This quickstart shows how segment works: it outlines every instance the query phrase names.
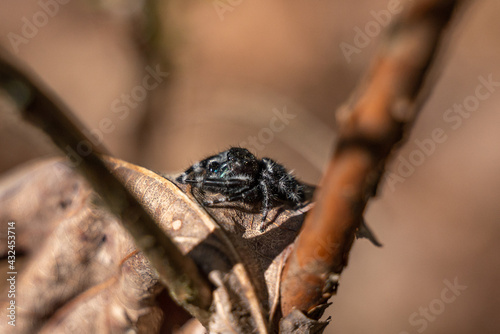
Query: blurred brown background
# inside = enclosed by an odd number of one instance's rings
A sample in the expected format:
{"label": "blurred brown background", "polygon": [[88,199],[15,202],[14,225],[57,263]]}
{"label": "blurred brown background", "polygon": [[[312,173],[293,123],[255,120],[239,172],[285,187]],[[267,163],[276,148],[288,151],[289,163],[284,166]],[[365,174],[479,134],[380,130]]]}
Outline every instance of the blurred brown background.
{"label": "blurred brown background", "polygon": [[[205,156],[240,144],[249,147],[258,157],[268,156],[281,162],[306,182],[317,183],[331,152],[335,134],[334,114],[366,69],[382,34],[376,29],[398,16],[389,14],[389,0],[337,1],[266,1],[220,0],[200,2],[184,1],[92,0],[87,1],[21,0],[0,3],[0,44],[31,67],[70,107],[89,129],[94,129],[106,147],[119,158],[160,171],[178,171]],[[392,182],[383,182],[379,198],[370,203],[365,217],[385,246],[378,250],[363,239],[355,244],[338,293],[327,313],[334,318],[326,333],[500,333],[500,258],[500,207],[499,203],[500,185],[500,36],[500,1],[482,0],[467,8],[452,31],[446,52],[435,70],[440,76],[406,144],[395,155],[390,167]],[[4,177],[9,170],[32,159],[59,154],[42,134],[19,121],[14,113],[3,110],[0,114],[0,171]],[[348,44],[358,49],[347,58],[340,47]],[[434,129],[442,129],[439,142],[430,143]],[[448,109],[465,103],[468,109],[459,114]],[[443,291],[454,281],[465,290]],[[412,1],[400,0],[398,9],[410,6]],[[366,28],[371,36],[359,37]]]}

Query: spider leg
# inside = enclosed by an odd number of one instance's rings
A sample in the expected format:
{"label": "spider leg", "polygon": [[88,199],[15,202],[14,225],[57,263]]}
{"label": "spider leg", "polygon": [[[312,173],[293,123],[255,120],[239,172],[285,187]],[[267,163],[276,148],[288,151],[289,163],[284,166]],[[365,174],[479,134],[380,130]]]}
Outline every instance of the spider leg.
{"label": "spider leg", "polygon": [[204,175],[199,175],[191,176],[191,178],[187,178],[187,175],[189,174],[182,174],[177,180],[185,184],[189,184],[196,187],[200,187],[204,182],[204,179],[205,181]]}
{"label": "spider leg", "polygon": [[189,174],[193,172],[194,168],[191,166],[184,172],[176,178],[176,182],[177,181],[181,183],[185,183],[186,179]]}
{"label": "spider leg", "polygon": [[254,187],[250,189],[246,188],[228,197],[225,197],[217,199],[210,201],[206,201],[202,204],[207,206],[226,202],[232,202],[240,200],[243,200],[250,195],[254,193],[258,190],[258,186],[254,186]]}
{"label": "spider leg", "polygon": [[203,170],[205,163],[204,161],[200,161],[202,162],[197,162],[186,170],[180,176],[176,178],[176,182],[177,181],[184,184],[187,183],[188,176],[192,175],[194,172],[194,174],[198,174]]}
{"label": "spider leg", "polygon": [[[202,183],[206,185],[223,186],[240,186],[244,185],[248,183],[248,180],[238,179],[229,179],[223,180],[212,178],[207,178],[202,181]],[[193,184],[194,183],[198,182],[195,180],[193,180]],[[190,180],[186,180],[186,182],[191,182]]]}
{"label": "spider leg", "polygon": [[251,178],[247,176],[241,176],[239,177],[235,177],[227,179],[222,179],[209,177],[189,178],[191,179],[184,178],[183,183],[193,184],[198,187],[208,186],[221,187],[231,187],[246,186],[251,180]]}
{"label": "spider leg", "polygon": [[260,228],[260,232],[264,231],[265,227],[265,222],[271,206],[270,205],[270,196],[268,187],[265,182],[261,182],[263,199],[262,202],[262,218]]}

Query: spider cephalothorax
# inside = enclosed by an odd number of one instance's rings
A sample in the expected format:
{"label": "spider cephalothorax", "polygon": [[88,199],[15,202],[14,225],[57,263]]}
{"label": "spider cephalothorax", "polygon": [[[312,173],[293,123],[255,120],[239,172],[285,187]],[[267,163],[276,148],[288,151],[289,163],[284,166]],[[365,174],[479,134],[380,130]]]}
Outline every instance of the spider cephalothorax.
{"label": "spider cephalothorax", "polygon": [[234,147],[196,163],[179,176],[176,180],[181,183],[189,184],[202,190],[223,195],[224,196],[217,199],[204,202],[207,206],[219,203],[240,201],[247,202],[261,201],[262,221],[260,228],[264,229],[267,215],[270,209],[277,203],[299,206],[305,199],[304,192],[304,186],[299,182],[281,165],[268,158],[258,159],[246,149]]}

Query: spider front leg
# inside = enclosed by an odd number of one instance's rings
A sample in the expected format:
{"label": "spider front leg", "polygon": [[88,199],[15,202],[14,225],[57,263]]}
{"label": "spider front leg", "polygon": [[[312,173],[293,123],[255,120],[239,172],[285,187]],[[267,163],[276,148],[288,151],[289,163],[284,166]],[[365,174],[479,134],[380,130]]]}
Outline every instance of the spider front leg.
{"label": "spider front leg", "polygon": [[230,196],[208,201],[203,202],[204,207],[205,206],[210,206],[216,204],[227,202],[232,202],[242,200],[244,200],[250,196],[251,196],[257,192],[258,188],[258,186],[254,186],[254,187],[250,189],[246,188]]}
{"label": "spider front leg", "polygon": [[222,180],[214,178],[204,178],[201,183],[205,186],[227,187],[234,186],[232,187],[239,186],[243,186],[243,187],[247,185],[249,180],[240,178],[236,179],[230,179]]}

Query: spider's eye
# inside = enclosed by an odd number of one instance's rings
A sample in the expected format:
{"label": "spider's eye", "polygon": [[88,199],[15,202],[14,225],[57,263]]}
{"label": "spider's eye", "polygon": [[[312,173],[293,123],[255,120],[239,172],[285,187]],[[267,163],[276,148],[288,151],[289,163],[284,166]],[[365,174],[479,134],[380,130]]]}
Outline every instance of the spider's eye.
{"label": "spider's eye", "polygon": [[220,165],[219,163],[215,162],[211,162],[208,167],[209,171],[215,173],[217,173],[219,169]]}

